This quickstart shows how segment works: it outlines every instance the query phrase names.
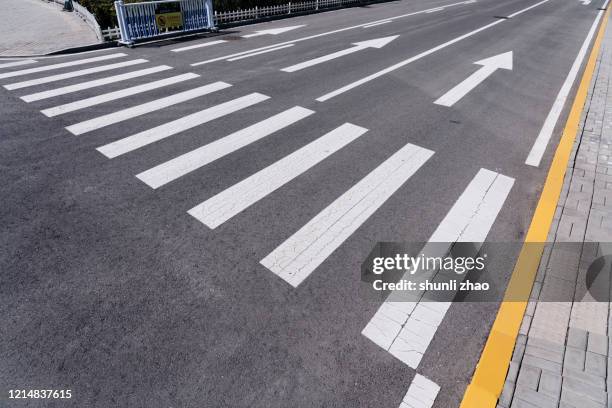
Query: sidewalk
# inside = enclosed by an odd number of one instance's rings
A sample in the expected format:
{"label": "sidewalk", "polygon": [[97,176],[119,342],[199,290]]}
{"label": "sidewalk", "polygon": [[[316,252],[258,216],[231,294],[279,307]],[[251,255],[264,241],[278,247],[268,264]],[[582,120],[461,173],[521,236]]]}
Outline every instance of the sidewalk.
{"label": "sidewalk", "polygon": [[63,12],[61,5],[43,0],[3,0],[2,5],[2,24],[0,24],[0,56],[23,56],[42,55],[68,48],[90,45],[98,43],[96,35],[88,25],[74,13]]}
{"label": "sidewalk", "polygon": [[[612,70],[612,25],[608,24],[576,140],[555,217],[533,289],[530,302],[522,323],[503,391],[498,402],[498,408],[589,408],[612,407],[612,356],[612,333],[609,334],[610,314],[610,285],[608,272],[604,281],[597,281],[596,290],[606,292],[606,299],[596,302],[585,288],[587,270],[601,254],[612,254],[611,250],[602,246],[612,242],[612,90],[610,86]],[[561,298],[574,300],[561,302]]]}

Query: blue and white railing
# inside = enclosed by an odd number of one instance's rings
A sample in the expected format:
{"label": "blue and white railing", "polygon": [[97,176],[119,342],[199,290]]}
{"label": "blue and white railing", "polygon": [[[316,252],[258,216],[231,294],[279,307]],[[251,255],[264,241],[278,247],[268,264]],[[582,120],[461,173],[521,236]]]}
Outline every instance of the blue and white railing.
{"label": "blue and white railing", "polygon": [[[122,0],[117,0],[115,4],[121,35],[120,43],[131,45],[137,40],[154,38],[172,33],[183,32],[189,32],[215,28],[214,23],[212,0],[167,0],[124,4]],[[171,14],[180,13],[180,23],[177,27],[165,28],[159,25],[159,17],[164,15],[164,10],[169,8],[173,8],[177,11]]]}

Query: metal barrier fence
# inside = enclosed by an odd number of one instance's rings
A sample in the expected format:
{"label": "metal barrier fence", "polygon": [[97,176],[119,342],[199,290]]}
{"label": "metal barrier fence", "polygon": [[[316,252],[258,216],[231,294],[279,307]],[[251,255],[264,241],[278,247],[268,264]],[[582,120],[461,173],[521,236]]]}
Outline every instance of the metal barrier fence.
{"label": "metal barrier fence", "polygon": [[152,38],[178,32],[187,32],[214,28],[214,22],[212,0],[166,0],[123,4],[123,0],[117,0],[115,4],[121,35],[121,43],[129,45],[133,44],[136,40]]}
{"label": "metal barrier fence", "polygon": [[353,4],[364,3],[364,0],[311,0],[300,2],[291,2],[281,5],[262,7],[232,11],[214,13],[215,25],[250,20],[255,20],[263,18],[284,15],[293,13],[313,11],[329,8],[335,8]]}

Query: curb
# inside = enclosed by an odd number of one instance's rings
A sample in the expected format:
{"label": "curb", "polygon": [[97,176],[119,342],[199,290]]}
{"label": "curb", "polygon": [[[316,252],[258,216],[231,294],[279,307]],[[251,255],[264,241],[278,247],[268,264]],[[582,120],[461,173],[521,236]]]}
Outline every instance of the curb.
{"label": "curb", "polygon": [[54,51],[44,54],[15,55],[0,55],[0,59],[8,58],[6,59],[37,58],[64,55],[76,54],[77,53],[95,51],[119,46],[117,41],[107,41],[109,42],[98,43],[89,45],[74,47],[70,47]]}

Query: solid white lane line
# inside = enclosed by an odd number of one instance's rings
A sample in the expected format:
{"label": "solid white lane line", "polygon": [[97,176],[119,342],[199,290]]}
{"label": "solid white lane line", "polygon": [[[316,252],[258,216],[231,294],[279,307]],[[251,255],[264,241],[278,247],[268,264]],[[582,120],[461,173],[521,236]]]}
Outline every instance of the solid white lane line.
{"label": "solid white lane line", "polygon": [[264,266],[296,288],[305,279],[347,239],[432,156],[434,152],[411,144],[407,144],[347,191],[295,233],[261,261]]}
{"label": "solid white lane line", "polygon": [[528,11],[543,4],[547,2],[549,0],[544,0],[540,2],[526,8],[518,11],[507,16],[510,19]]}
{"label": "solid white lane line", "polygon": [[302,62],[282,69],[280,70],[289,73],[294,72],[320,64],[331,60],[370,48],[380,49],[398,37],[400,37],[398,35],[353,43],[352,47],[329,54]]}
{"label": "solid white lane line", "polygon": [[587,53],[594,35],[601,19],[605,11],[600,9],[580,49],[568,74],[559,92],[527,157],[525,163],[538,168],[554,131],[554,129],[562,113],[565,104]]}
{"label": "solid white lane line", "polygon": [[294,44],[289,44],[287,45],[286,45],[274,48],[269,48],[265,50],[260,51],[247,54],[232,58],[226,60],[231,62],[254,56],[271,52],[294,46]]}
{"label": "solid white lane line", "polygon": [[194,150],[184,154],[141,173],[135,176],[153,188],[157,188],[231,153],[284,128],[315,113],[314,111],[297,106],[280,113]]}
{"label": "solid white lane line", "polygon": [[39,78],[16,83],[9,84],[4,86],[7,90],[12,90],[19,89],[31,86],[39,85],[48,83],[91,74],[132,66],[148,62],[146,59],[137,59],[118,63],[99,66],[76,71]]}
{"label": "solid white lane line", "polygon": [[[498,20],[494,22],[462,35],[423,52],[393,65],[380,71],[374,73],[354,82],[322,96],[316,99],[318,102],[323,102],[385,75],[436,52],[465,39],[490,28],[502,23],[508,20]],[[537,4],[529,7],[514,14],[516,15],[547,2],[551,0],[545,0]]]}
{"label": "solid white lane line", "polygon": [[[191,66],[196,66],[229,59],[238,56],[274,47],[277,47],[292,43],[295,43],[330,35],[350,30],[364,27],[365,25],[369,25],[388,20],[392,21],[403,18],[425,13],[432,9],[423,10],[378,20],[368,22],[357,25],[342,28],[301,38],[295,40],[278,43],[263,47],[256,48],[251,50],[236,53],[203,61],[191,64]],[[464,1],[450,4],[443,6],[446,8],[464,4],[470,4],[476,2],[473,0]]]}
{"label": "solid white lane line", "polygon": [[183,47],[172,49],[169,51],[176,52],[182,52],[194,49],[215,45],[228,42],[226,41],[228,40],[214,40],[216,41],[212,41]]}
{"label": "solid white lane line", "polygon": [[391,20],[384,20],[386,21],[382,21],[371,24],[363,25],[363,28],[368,28],[377,26],[385,24],[390,23],[393,21]]}
{"label": "solid white lane line", "polygon": [[34,68],[20,70],[3,73],[0,73],[0,79],[8,78],[18,76],[41,72],[57,69],[90,63],[108,60],[126,56],[128,54],[120,53],[115,53],[117,54],[112,54],[67,62],[49,65],[41,66]]}
{"label": "solid white lane line", "polygon": [[257,93],[254,93],[220,104],[155,127],[97,148],[97,150],[109,158],[113,158],[147,145],[224,116],[269,99],[268,96]]}
{"label": "solid white lane line", "polygon": [[273,192],[365,133],[368,129],[346,123],[262,170],[190,209],[188,213],[204,224],[213,229],[217,227],[255,203]]}
{"label": "solid white lane line", "polygon": [[43,110],[41,112],[48,117],[52,117],[74,111],[104,103],[126,97],[134,95],[166,86],[182,82],[199,77],[199,75],[194,73],[188,73],[180,75],[174,76],[124,89],[99,95],[65,104]]}
{"label": "solid white lane line", "polygon": [[[417,368],[445,315],[451,303],[421,300],[423,293],[415,293],[406,301],[407,296],[398,292],[390,295],[365,327],[362,334],[412,368]],[[514,183],[514,179],[482,168],[467,187],[441,222],[421,252],[426,256],[445,257],[454,242],[474,242],[477,246],[485,240]],[[409,277],[419,276],[419,279],[432,279],[436,272],[422,270]]]}
{"label": "solid white lane line", "polygon": [[128,108],[105,115],[88,120],[66,127],[66,129],[75,135],[79,135],[85,133],[148,113],[152,112],[208,94],[220,90],[230,87],[232,85],[222,82],[217,82],[192,89],[139,105]]}
{"label": "solid white lane line", "polygon": [[440,387],[432,381],[417,373],[414,378],[410,386],[399,407],[400,408],[431,408],[439,392]]}
{"label": "solid white lane line", "polygon": [[0,63],[0,69],[18,66],[20,66],[32,64],[37,62],[38,61],[34,60],[28,59],[30,60],[23,60],[10,62],[4,63]]}
{"label": "solid white lane line", "polygon": [[130,72],[75,84],[27,95],[21,97],[21,99],[28,103],[70,93],[101,86],[147,75],[172,69],[172,67],[164,65],[154,67]]}

